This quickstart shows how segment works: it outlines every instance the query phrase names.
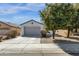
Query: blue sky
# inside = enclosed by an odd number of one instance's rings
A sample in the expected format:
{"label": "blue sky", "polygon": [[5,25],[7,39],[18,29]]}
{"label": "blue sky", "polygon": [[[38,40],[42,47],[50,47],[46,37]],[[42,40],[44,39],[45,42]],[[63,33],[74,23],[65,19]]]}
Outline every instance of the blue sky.
{"label": "blue sky", "polygon": [[37,3],[3,3],[5,4],[1,3],[0,4],[0,21],[11,22],[16,24],[20,24],[29,20],[33,19],[40,22],[41,18],[40,19],[39,11],[44,9],[45,8],[45,4],[39,3],[35,4]]}

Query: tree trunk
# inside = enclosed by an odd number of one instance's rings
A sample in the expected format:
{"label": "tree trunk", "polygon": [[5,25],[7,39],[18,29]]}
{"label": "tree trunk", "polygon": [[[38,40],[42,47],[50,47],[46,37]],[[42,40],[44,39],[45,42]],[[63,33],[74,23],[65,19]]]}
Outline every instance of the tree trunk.
{"label": "tree trunk", "polygon": [[55,30],[53,30],[53,39],[55,39]]}
{"label": "tree trunk", "polygon": [[77,34],[77,28],[76,26],[75,31]]}
{"label": "tree trunk", "polygon": [[70,34],[70,28],[68,28],[67,38],[69,38]]}

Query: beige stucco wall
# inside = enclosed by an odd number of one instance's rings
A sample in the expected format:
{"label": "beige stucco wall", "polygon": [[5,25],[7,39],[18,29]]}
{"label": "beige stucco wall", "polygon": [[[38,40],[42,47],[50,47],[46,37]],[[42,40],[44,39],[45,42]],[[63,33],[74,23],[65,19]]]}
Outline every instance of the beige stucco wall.
{"label": "beige stucco wall", "polygon": [[11,26],[5,24],[0,22],[0,30],[8,29],[9,31],[16,30],[18,35],[19,32],[20,34],[21,29],[19,28],[18,28]]}
{"label": "beige stucco wall", "polygon": [[9,29],[11,27],[5,24],[0,22],[0,28],[8,28]]}

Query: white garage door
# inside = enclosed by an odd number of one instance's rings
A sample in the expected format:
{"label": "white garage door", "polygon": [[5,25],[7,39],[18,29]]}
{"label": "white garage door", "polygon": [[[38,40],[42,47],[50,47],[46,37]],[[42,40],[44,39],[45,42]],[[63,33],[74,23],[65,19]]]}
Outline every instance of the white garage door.
{"label": "white garage door", "polygon": [[42,35],[40,33],[40,29],[42,28],[38,27],[24,27],[24,36],[36,37]]}

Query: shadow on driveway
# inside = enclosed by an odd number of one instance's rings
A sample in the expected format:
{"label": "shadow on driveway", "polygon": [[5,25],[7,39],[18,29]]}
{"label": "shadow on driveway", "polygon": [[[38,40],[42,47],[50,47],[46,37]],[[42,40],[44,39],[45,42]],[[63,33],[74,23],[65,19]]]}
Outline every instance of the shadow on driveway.
{"label": "shadow on driveway", "polygon": [[70,39],[79,40],[79,38],[77,37],[69,37]]}
{"label": "shadow on driveway", "polygon": [[66,40],[60,40],[62,39],[58,40],[56,39],[52,41],[57,44],[63,51],[71,55],[75,56],[79,56],[79,42],[70,41]]}

